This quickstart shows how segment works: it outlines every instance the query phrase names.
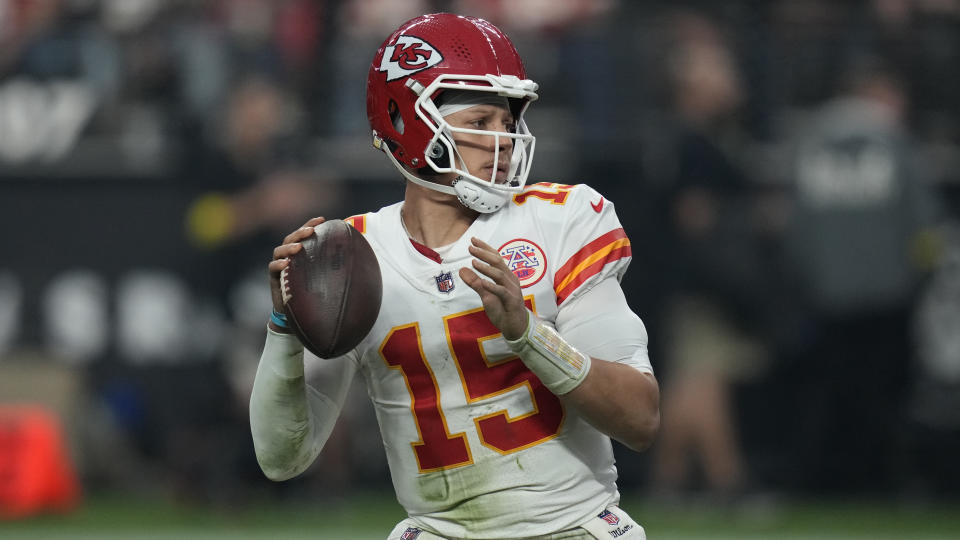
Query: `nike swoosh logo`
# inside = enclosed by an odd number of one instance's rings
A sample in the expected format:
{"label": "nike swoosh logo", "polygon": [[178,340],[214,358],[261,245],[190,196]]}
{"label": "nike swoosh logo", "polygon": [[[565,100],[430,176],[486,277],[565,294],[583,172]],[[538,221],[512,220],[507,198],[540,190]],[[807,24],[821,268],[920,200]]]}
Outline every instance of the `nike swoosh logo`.
{"label": "nike swoosh logo", "polygon": [[593,209],[595,212],[600,213],[602,209],[604,202],[604,198],[601,196],[598,202],[596,203],[591,202],[590,204]]}

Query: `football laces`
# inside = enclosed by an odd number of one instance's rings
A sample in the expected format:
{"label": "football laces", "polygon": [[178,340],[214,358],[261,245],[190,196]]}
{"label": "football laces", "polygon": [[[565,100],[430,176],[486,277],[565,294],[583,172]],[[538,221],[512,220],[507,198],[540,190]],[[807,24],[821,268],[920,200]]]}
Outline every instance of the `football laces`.
{"label": "football laces", "polygon": [[280,280],[282,300],[285,305],[292,299],[292,294],[289,293],[290,288],[288,278],[288,268],[284,268],[281,272],[280,276]]}

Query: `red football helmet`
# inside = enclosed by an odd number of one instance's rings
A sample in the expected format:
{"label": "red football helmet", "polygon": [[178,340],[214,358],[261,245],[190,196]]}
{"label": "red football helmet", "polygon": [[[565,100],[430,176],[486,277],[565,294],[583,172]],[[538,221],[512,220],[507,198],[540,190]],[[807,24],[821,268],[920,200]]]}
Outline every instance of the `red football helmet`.
{"label": "red football helmet", "polygon": [[[522,117],[529,103],[537,99],[537,84],[528,79],[520,57],[509,38],[491,23],[479,18],[440,13],[420,16],[404,23],[379,48],[370,68],[367,85],[367,112],[373,135],[374,146],[384,151],[405,177],[416,183],[435,190],[456,195],[465,206],[481,212],[491,212],[501,208],[511,195],[524,187],[532,160],[535,142]],[[455,128],[444,120],[435,101],[443,92],[451,89],[484,92],[507,98],[514,116],[516,129],[511,133]],[[495,169],[489,179],[470,174],[460,158],[453,136],[455,132],[494,136],[495,150],[505,138],[511,141],[510,168],[506,182],[497,182]],[[422,178],[453,171],[458,175],[451,187]],[[403,164],[417,172],[411,174]]]}

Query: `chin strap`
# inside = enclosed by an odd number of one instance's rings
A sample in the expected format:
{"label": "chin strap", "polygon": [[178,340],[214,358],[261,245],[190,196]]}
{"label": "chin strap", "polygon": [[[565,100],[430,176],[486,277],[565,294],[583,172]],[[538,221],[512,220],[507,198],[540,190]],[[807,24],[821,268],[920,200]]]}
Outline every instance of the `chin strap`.
{"label": "chin strap", "polygon": [[492,189],[486,186],[477,184],[468,180],[459,175],[451,184],[456,193],[459,201],[464,205],[473,210],[483,213],[491,213],[500,209],[509,199],[509,194],[501,191]]}
{"label": "chin strap", "polygon": [[388,157],[391,162],[406,179],[420,186],[443,193],[456,196],[463,205],[472,210],[482,213],[492,213],[502,208],[509,198],[509,194],[483,186],[477,184],[459,176],[453,181],[452,186],[448,186],[426,180],[415,175],[408,170],[400,163],[382,140],[374,135],[374,146],[382,150]]}

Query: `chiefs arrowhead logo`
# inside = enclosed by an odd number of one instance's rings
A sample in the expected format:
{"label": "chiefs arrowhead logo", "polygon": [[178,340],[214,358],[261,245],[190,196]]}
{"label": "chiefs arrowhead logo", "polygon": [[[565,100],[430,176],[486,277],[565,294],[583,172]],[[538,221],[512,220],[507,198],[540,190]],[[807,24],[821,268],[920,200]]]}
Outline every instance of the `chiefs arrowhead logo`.
{"label": "chiefs arrowhead logo", "polygon": [[431,67],[441,62],[443,58],[439,51],[427,42],[418,37],[402,35],[398,37],[396,43],[385,48],[379,70],[387,72],[387,82],[393,81]]}

